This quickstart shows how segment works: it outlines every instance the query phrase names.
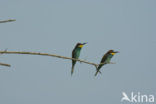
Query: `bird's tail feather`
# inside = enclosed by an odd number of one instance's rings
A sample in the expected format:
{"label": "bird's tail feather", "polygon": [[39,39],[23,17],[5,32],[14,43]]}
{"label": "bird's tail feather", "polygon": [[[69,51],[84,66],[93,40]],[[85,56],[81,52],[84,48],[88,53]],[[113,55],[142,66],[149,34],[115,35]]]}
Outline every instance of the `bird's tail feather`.
{"label": "bird's tail feather", "polygon": [[96,71],[95,76],[97,76],[98,72],[101,74],[102,74],[100,70],[99,71],[99,67],[96,67]]}
{"label": "bird's tail feather", "polygon": [[72,65],[71,74],[72,75],[74,71],[74,65]]}
{"label": "bird's tail feather", "polygon": [[96,77],[99,71],[97,70],[95,74]]}

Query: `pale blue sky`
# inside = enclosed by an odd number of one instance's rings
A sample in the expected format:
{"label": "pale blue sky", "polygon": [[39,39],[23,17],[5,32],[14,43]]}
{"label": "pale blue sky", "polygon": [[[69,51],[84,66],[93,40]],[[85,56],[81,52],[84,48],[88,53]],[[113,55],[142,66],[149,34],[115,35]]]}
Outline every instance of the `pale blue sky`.
{"label": "pale blue sky", "polygon": [[154,94],[156,97],[156,83],[155,85],[156,73],[155,57],[156,49],[156,0],[76,0],[1,0],[0,5],[0,20],[11,19],[15,19],[18,21],[0,24],[1,37],[0,40],[0,49],[4,51],[7,47],[9,51],[25,51],[42,52],[56,54],[71,57],[71,53],[77,42],[88,42],[88,44],[82,48],[80,59],[84,59],[98,64],[104,54],[105,54],[110,48],[121,52],[113,57],[112,62],[116,62],[116,64],[104,66],[100,71],[104,74],[94,77],[95,71],[94,66],[89,65],[82,63],[77,63],[75,67],[75,71],[72,78],[70,74],[71,68],[71,60],[66,60],[55,58],[39,56],[17,55],[0,55],[0,62],[10,63],[13,67],[9,68],[0,66],[0,104],[77,104],[119,104],[122,96],[121,93],[124,91],[128,93],[132,91],[136,92],[140,92],[143,94]]}

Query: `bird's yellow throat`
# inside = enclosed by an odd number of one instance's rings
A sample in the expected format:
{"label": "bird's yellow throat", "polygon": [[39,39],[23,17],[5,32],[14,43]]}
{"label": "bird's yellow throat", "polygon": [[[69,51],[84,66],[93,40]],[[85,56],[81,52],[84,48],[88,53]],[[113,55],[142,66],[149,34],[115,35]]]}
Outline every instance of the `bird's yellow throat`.
{"label": "bird's yellow throat", "polygon": [[110,54],[115,55],[117,53],[112,53]]}
{"label": "bird's yellow throat", "polygon": [[82,46],[84,45],[79,45],[80,48],[84,47]]}

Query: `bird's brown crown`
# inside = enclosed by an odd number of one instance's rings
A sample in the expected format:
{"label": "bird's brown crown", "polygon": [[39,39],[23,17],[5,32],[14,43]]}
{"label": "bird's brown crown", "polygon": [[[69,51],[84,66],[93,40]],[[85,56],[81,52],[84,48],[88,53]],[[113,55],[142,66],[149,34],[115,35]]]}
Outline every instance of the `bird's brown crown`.
{"label": "bird's brown crown", "polygon": [[77,43],[76,47],[82,48],[86,43]]}
{"label": "bird's brown crown", "polygon": [[108,53],[114,55],[117,53],[118,53],[118,51],[110,50],[109,49]]}

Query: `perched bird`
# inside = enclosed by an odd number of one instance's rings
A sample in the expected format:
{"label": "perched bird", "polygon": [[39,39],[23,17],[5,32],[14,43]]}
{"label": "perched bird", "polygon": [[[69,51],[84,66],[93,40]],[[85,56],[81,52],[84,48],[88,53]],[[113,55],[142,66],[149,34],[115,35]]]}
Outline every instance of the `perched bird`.
{"label": "perched bird", "polygon": [[[77,44],[73,50],[72,53],[72,58],[74,58],[78,59],[80,55],[80,52],[84,44],[85,45],[87,43],[77,43]],[[72,75],[74,71],[74,67],[76,63],[76,61],[74,60],[72,60],[72,64],[71,75]]]}
{"label": "perched bird", "polygon": [[101,67],[106,64],[110,63],[111,58],[117,53],[120,53],[118,51],[110,50],[103,56],[103,57],[101,61],[99,66],[98,66],[96,71],[95,76],[99,73],[97,72],[100,72]]}

